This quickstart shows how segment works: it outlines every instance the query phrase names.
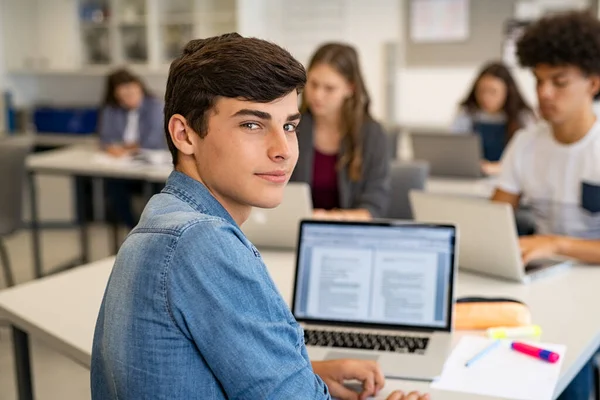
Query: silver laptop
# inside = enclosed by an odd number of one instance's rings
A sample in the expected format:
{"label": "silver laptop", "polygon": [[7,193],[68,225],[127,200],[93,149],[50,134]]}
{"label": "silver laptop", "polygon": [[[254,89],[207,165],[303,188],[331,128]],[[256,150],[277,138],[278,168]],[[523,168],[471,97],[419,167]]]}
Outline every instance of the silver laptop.
{"label": "silver laptop", "polygon": [[555,273],[571,265],[567,260],[551,259],[537,260],[525,266],[522,261],[513,209],[511,205],[483,199],[430,193],[419,191],[411,191],[409,195],[414,217],[418,222],[455,223],[461,234],[459,245],[460,251],[459,268],[474,272],[514,281],[526,283],[532,280]]}
{"label": "silver laptop", "polygon": [[427,161],[430,166],[430,175],[438,177],[471,178],[480,178],[485,176],[481,167],[481,162],[483,158],[480,135],[474,134],[432,133],[419,133],[411,135],[414,159]]}
{"label": "silver laptop", "polygon": [[292,311],[296,319],[303,327],[310,360],[350,358],[378,361],[386,377],[429,381],[439,375],[451,347],[452,315],[454,297],[456,229],[449,225],[409,224],[390,221],[362,222],[319,221],[301,221]]}
{"label": "silver laptop", "polygon": [[312,217],[312,200],[310,187],[307,183],[291,182],[286,186],[281,204],[277,208],[269,209],[253,208],[248,220],[243,224],[241,228],[245,235],[257,248],[293,249],[297,243],[299,222],[303,219]]}

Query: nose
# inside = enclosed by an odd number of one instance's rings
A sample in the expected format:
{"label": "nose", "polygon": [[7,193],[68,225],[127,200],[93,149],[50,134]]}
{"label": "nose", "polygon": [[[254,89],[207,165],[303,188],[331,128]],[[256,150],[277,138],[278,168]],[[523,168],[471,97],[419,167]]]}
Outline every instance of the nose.
{"label": "nose", "polygon": [[537,87],[537,91],[538,97],[541,100],[546,100],[550,99],[553,95],[554,91],[551,84],[546,82],[544,83],[545,82],[541,83],[538,83]]}
{"label": "nose", "polygon": [[291,156],[292,153],[291,144],[287,136],[285,131],[281,128],[282,129],[272,130],[268,136],[267,142],[268,153],[268,157],[272,160],[276,162],[280,162],[288,160]]}
{"label": "nose", "polygon": [[318,87],[312,89],[312,96],[313,100],[321,103],[324,97],[324,89],[320,87]]}

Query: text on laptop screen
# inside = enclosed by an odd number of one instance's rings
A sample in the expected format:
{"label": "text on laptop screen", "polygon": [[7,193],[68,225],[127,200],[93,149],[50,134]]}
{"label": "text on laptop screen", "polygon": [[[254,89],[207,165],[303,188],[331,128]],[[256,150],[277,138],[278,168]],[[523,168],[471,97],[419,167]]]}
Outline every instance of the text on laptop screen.
{"label": "text on laptop screen", "polygon": [[454,254],[454,229],[446,227],[383,225],[304,224],[299,249],[294,308],[294,315],[300,319],[425,327],[448,327],[451,277]]}

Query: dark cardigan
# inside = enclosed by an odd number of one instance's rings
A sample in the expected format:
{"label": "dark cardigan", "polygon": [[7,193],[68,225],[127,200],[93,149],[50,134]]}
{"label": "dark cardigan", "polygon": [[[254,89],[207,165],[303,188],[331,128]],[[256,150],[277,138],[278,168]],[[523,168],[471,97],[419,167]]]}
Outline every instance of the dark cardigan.
{"label": "dark cardigan", "polygon": [[[346,167],[337,171],[339,195],[339,204],[342,209],[367,209],[373,217],[378,218],[385,217],[387,212],[390,199],[390,167],[388,138],[380,124],[371,119],[367,119],[361,129],[363,144],[363,157],[362,176],[359,181],[351,181]],[[314,159],[313,134],[313,119],[310,113],[304,113],[297,130],[299,149],[299,158],[295,169],[290,181],[312,183]],[[339,153],[343,155],[343,144]]]}

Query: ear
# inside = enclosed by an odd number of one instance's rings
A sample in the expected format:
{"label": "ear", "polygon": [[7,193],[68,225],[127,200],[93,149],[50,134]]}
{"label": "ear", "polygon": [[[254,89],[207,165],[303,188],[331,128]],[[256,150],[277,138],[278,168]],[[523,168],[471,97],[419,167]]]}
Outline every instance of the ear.
{"label": "ear", "polygon": [[591,95],[595,97],[600,91],[600,75],[590,75],[589,77],[590,87]]}
{"label": "ear", "polygon": [[169,133],[172,141],[176,148],[182,153],[186,155],[191,155],[194,153],[195,141],[199,139],[199,137],[189,126],[185,117],[179,114],[174,114],[170,119],[168,125]]}

